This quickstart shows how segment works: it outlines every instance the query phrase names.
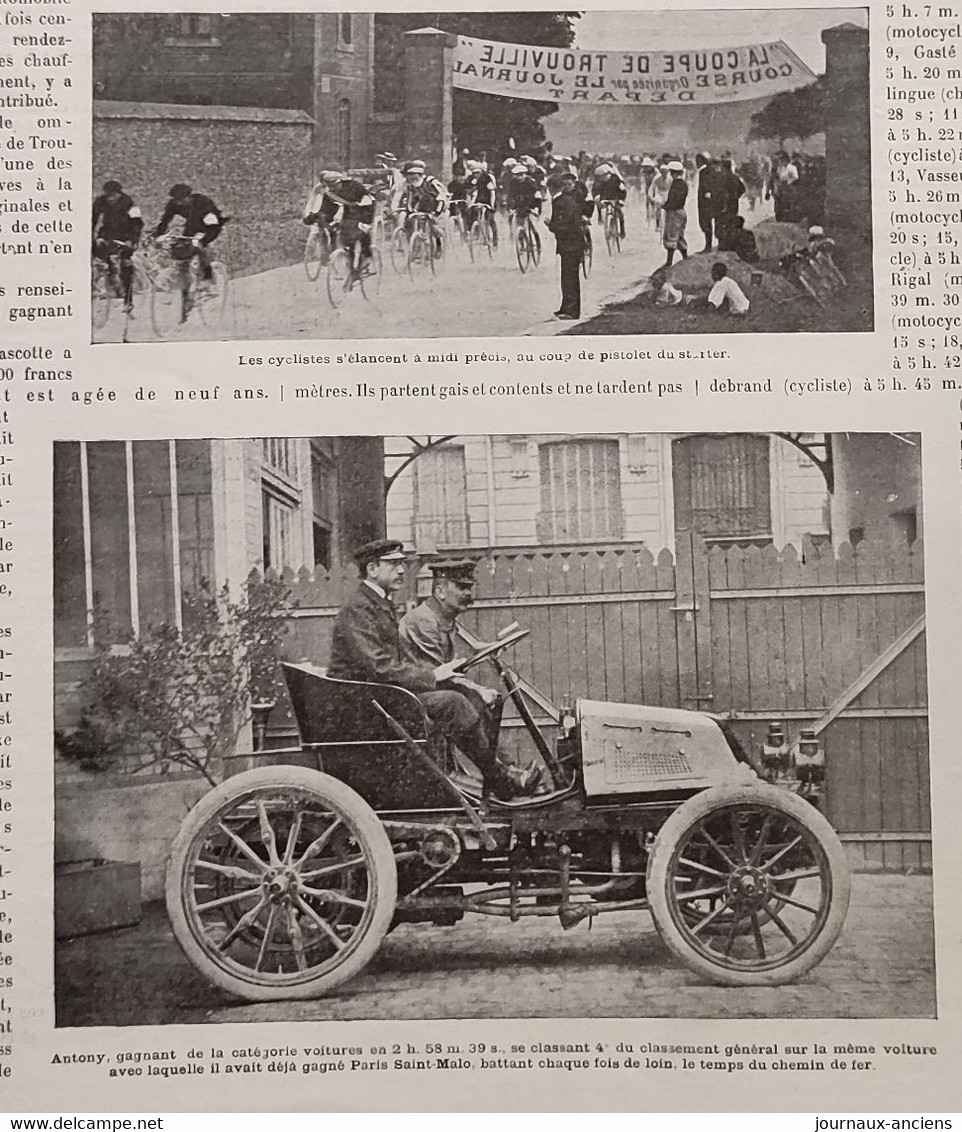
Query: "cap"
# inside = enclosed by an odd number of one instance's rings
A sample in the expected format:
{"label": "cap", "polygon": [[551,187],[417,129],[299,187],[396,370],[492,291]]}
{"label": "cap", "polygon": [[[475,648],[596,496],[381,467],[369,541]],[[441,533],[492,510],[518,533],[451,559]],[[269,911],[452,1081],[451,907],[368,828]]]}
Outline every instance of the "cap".
{"label": "cap", "polygon": [[670,161],[667,166],[668,170],[674,172],[684,172],[684,167],[681,162],[676,160],[677,161]]}
{"label": "cap", "polygon": [[398,160],[395,154],[387,150],[386,152],[375,154],[375,159],[389,162],[393,162]]}
{"label": "cap", "polygon": [[824,231],[823,227],[817,225],[815,226],[811,226],[808,230],[808,235],[811,237],[819,237],[824,236]]}
{"label": "cap", "polygon": [[118,193],[122,192],[122,186],[120,182],[116,180],[107,180],[102,187],[102,191],[107,194],[114,193]]}
{"label": "cap", "polygon": [[426,167],[426,162],[419,160],[414,160],[406,163],[403,167],[403,173],[425,172]]}
{"label": "cap", "polygon": [[475,563],[470,559],[442,559],[428,564],[429,569],[436,579],[442,578],[456,581],[469,582],[474,581]]}
{"label": "cap", "polygon": [[379,560],[392,561],[401,561],[407,557],[403,552],[403,543],[397,540],[385,539],[378,539],[364,544],[355,549],[352,556],[359,568],[363,570],[368,563]]}

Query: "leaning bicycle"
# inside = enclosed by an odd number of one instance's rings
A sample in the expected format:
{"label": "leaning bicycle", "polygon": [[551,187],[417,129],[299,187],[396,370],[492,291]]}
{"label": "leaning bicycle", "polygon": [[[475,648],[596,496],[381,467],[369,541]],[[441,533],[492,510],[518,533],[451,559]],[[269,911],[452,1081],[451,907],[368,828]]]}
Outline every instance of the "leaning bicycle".
{"label": "leaning bicycle", "polygon": [[468,234],[470,252],[473,261],[477,255],[487,254],[488,258],[492,258],[495,250],[495,243],[494,210],[490,205],[479,202],[470,205],[469,214],[471,221]]}
{"label": "leaning bicycle", "polygon": [[433,276],[443,265],[445,251],[443,233],[432,224],[431,216],[427,213],[413,213],[409,220],[411,230],[408,246],[407,269],[409,275],[413,276],[415,272],[430,269]]}
{"label": "leaning bicycle", "polygon": [[332,251],[332,238],[329,228],[325,225],[313,224],[308,232],[304,252],[304,267],[307,278],[312,282],[317,281],[323,268],[329,261]]}

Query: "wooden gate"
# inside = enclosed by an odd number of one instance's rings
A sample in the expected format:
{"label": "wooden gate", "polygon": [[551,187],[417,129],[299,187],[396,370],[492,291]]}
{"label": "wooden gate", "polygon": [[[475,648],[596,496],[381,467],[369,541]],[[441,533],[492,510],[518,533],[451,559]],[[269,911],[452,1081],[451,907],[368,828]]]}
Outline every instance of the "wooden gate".
{"label": "wooden gate", "polygon": [[[499,550],[478,561],[476,605],[462,618],[470,639],[489,640],[514,620],[531,631],[510,659],[530,684],[532,704],[541,724],[550,731],[562,700],[581,698],[709,710],[730,716],[742,742],[758,750],[771,721],[784,722],[791,737],[804,727],[819,730],[828,760],[827,809],[857,865],[897,868],[929,868],[929,789],[922,546],[863,542],[856,548],[806,545],[800,554],[795,548],[708,546],[695,535],[679,533],[676,554],[628,544],[597,548]],[[287,645],[288,655],[326,663],[335,608],[356,582],[303,574],[291,578],[296,608]],[[509,741],[523,741],[516,720],[506,719]],[[279,739],[284,739],[282,712],[271,719]],[[429,580],[422,570],[422,594]]]}

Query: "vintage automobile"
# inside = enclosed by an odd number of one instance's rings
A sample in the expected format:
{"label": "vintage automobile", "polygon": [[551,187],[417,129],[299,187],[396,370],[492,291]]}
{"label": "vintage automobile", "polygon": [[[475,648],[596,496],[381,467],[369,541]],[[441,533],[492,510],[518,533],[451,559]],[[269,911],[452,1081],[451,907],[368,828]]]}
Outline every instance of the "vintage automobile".
{"label": "vintage automobile", "polygon": [[332,679],[311,665],[285,664],[284,673],[303,743],[293,751],[262,753],[268,764],[233,775],[205,796],[190,812],[173,844],[167,872],[167,906],[174,934],[189,960],[216,986],[251,1002],[311,998],[332,992],[363,969],[396,923],[454,924],[468,912],[509,918],[557,916],[564,930],[602,913],[649,911],[666,946],[699,977],[720,984],[773,986],[799,978],[821,961],[836,940],[847,913],[850,880],[842,845],[818,807],[818,760],[799,756],[780,769],[748,756],[715,718],[699,712],[585,700],[560,713],[557,741],[548,744],[501,653],[527,634],[521,629],[480,648],[463,664],[466,669],[487,659],[495,666],[542,760],[564,793],[547,803],[512,807],[480,801],[450,773],[449,757],[416,696],[397,686]]}

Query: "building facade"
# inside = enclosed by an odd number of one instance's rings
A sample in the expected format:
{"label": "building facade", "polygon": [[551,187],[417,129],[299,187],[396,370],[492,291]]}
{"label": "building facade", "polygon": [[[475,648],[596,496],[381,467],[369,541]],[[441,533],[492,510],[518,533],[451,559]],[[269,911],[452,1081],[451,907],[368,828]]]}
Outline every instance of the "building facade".
{"label": "building facade", "polygon": [[[674,547],[676,530],[693,530],[712,543],[801,544],[804,539],[826,540],[830,534],[829,494],[824,475],[814,461],[788,441],[773,434],[617,434],[570,436],[528,434],[508,436],[458,436],[427,448],[397,476],[387,500],[388,533],[420,551],[524,547],[596,546],[625,542],[645,545],[654,552]],[[395,437],[387,440],[388,472],[410,453],[411,441]]]}
{"label": "building facade", "polygon": [[371,152],[368,135],[373,93],[374,16],[369,13],[325,13],[240,13],[96,14],[93,21],[93,74],[95,99],[115,102],[247,107],[302,110],[314,120],[314,167],[362,167],[370,164]]}

